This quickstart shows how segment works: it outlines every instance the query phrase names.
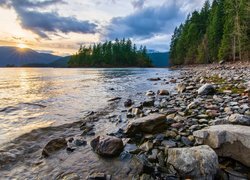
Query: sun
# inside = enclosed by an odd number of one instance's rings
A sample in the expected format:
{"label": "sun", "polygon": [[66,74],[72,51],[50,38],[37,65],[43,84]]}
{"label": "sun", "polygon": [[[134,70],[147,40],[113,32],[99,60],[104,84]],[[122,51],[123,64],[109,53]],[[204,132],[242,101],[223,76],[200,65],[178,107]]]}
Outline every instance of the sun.
{"label": "sun", "polygon": [[23,43],[20,43],[16,46],[19,48],[24,49],[29,47],[27,45]]}

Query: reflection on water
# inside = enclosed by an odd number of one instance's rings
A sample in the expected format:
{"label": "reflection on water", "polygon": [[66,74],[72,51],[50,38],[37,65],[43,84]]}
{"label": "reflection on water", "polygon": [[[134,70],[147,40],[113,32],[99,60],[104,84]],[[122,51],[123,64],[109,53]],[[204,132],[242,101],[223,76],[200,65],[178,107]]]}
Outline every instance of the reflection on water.
{"label": "reflection on water", "polygon": [[143,93],[148,90],[157,90],[161,84],[154,85],[145,80],[150,77],[156,77],[158,73],[162,76],[168,78],[170,72],[166,69],[64,69],[42,68],[0,68],[0,142],[3,143],[32,130],[38,128],[57,125],[78,121],[86,111],[95,111],[108,105],[107,100],[112,97],[119,96],[125,98],[137,96],[139,91]]}

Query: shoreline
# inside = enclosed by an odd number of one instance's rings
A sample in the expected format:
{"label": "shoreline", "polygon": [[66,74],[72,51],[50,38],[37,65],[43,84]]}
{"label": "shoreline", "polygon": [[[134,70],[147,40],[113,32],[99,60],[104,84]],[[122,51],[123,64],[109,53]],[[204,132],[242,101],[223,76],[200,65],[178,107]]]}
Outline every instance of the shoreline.
{"label": "shoreline", "polygon": [[[102,136],[122,138],[125,146],[123,151],[118,158],[106,159],[106,157],[98,156],[98,161],[102,162],[101,165],[97,165],[93,172],[82,172],[76,167],[75,171],[62,173],[61,170],[52,172],[52,174],[63,173],[57,178],[60,179],[73,176],[79,179],[87,177],[87,174],[92,177],[96,176],[101,173],[102,177],[112,176],[112,179],[118,179],[126,176],[118,170],[112,170],[108,168],[100,169],[103,164],[108,164],[114,162],[119,164],[118,169],[123,170],[127,168],[132,169],[126,177],[145,178],[162,178],[170,177],[176,179],[183,177],[194,177],[199,178],[207,176],[212,177],[225,175],[229,176],[236,172],[240,174],[240,176],[249,178],[249,174],[245,174],[245,169],[250,170],[247,166],[235,163],[240,160],[238,156],[236,161],[219,156],[219,164],[228,164],[219,171],[216,162],[209,161],[209,155],[202,170],[197,166],[203,159],[193,162],[192,166],[197,167],[193,171],[194,175],[177,168],[185,168],[183,164],[178,164],[179,159],[174,159],[168,158],[170,154],[177,153],[182,153],[182,149],[188,151],[193,147],[199,148],[204,143],[198,143],[202,138],[196,134],[201,130],[208,129],[214,125],[223,126],[233,124],[228,119],[235,114],[239,114],[250,118],[249,98],[250,78],[246,75],[250,73],[250,62],[245,63],[227,64],[216,64],[192,66],[186,66],[179,68],[180,72],[179,76],[171,79],[167,82],[159,75],[159,79],[151,79],[146,83],[161,83],[172,84],[177,87],[177,91],[168,93],[168,89],[157,92],[147,92],[147,99],[142,104],[132,104],[136,99],[131,99],[132,105],[125,108],[127,112],[111,112],[120,107],[116,107],[112,109],[105,116],[97,115],[96,127],[100,123],[110,122],[115,127],[121,127],[122,131],[112,132],[104,132]],[[159,124],[155,123],[155,118],[151,119],[150,127],[155,126],[151,131],[143,132],[135,127],[131,135],[129,128],[133,123],[139,119],[141,124],[147,126],[147,119],[153,114],[165,117],[166,121],[163,121]],[[95,154],[90,146],[92,140],[99,134],[90,135],[85,140],[88,146],[79,148],[71,147],[69,141],[70,137],[65,137],[68,142],[67,148],[73,148],[72,154],[66,155],[75,160],[76,156],[86,148],[88,153],[91,151]],[[53,161],[57,162],[57,158],[65,159],[65,149],[63,148],[57,152],[46,160],[39,161],[37,166],[45,167],[43,163],[53,164]],[[197,94],[197,90],[205,84],[211,84],[215,91],[203,94]],[[91,132],[93,123],[83,125],[81,131],[79,127],[80,121],[75,126],[75,135],[87,129],[86,133]],[[242,122],[233,122],[234,127],[240,125],[249,128],[249,125],[242,125]],[[37,156],[42,148],[41,147],[36,149]],[[194,155],[186,152],[186,156],[191,157]],[[208,152],[201,148],[196,151]],[[208,150],[214,155],[212,148]],[[121,103],[123,100],[112,103]],[[158,128],[164,125],[165,129]],[[203,175],[199,172],[206,172]],[[104,120],[99,120],[101,116]],[[245,120],[250,123],[250,119]],[[77,161],[77,165],[82,164]],[[239,167],[235,169],[235,164]],[[72,127],[68,126],[69,131]],[[125,164],[123,167],[120,163]],[[227,170],[231,167],[231,171]],[[43,142],[44,146],[47,143]]]}

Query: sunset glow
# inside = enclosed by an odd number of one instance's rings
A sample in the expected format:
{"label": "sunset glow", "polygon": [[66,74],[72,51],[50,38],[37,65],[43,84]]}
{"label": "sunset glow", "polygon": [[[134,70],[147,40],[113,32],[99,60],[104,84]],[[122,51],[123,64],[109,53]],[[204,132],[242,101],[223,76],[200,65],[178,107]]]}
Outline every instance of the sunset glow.
{"label": "sunset glow", "polygon": [[23,49],[28,48],[28,46],[26,44],[22,43],[21,43],[17,45],[17,47]]}

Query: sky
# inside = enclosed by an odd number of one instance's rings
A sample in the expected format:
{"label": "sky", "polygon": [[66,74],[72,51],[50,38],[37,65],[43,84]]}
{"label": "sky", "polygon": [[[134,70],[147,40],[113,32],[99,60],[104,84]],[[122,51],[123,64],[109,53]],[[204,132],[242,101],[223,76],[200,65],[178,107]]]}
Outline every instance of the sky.
{"label": "sky", "polygon": [[129,38],[138,45],[145,45],[149,49],[163,52],[169,50],[172,34],[176,26],[178,26],[184,21],[188,14],[195,10],[199,10],[202,6],[205,0],[0,0],[0,46],[10,46],[27,47],[39,51],[64,56],[72,54],[76,52],[81,44],[88,45],[109,40],[113,40],[116,38]]}

